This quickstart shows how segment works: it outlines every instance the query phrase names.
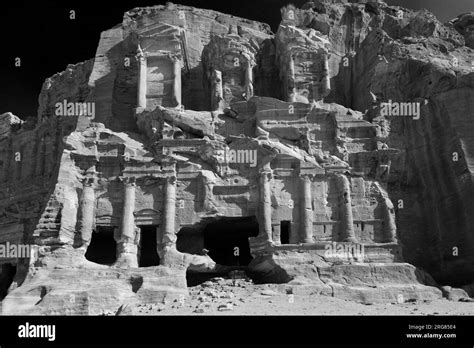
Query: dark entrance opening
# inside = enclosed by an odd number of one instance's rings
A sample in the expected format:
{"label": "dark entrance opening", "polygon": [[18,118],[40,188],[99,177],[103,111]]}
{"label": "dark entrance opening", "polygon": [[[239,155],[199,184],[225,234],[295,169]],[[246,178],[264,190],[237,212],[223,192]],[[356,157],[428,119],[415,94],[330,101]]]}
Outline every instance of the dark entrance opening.
{"label": "dark entrance opening", "polygon": [[[188,226],[181,228],[177,235],[177,250],[184,253],[199,255],[204,255],[205,251],[203,231],[203,226],[198,224],[194,226]],[[222,277],[226,275],[226,272],[219,272],[218,270],[214,270],[207,272],[198,272],[188,269],[186,274],[187,286],[190,287],[196,286],[214,277]]]}
{"label": "dark entrance opening", "polygon": [[116,251],[117,247],[116,242],[114,238],[114,227],[106,226],[99,226],[92,234],[91,241],[89,245],[85,255],[86,259],[92,262],[100,264],[109,265],[113,264],[116,260]]}
{"label": "dark entrance opening", "polygon": [[1,265],[0,270],[0,301],[1,301],[5,298],[8,293],[9,288],[13,282],[17,269],[15,265],[8,263],[9,264],[5,264]]}
{"label": "dark entrance opening", "polygon": [[281,244],[290,244],[291,223],[290,221],[289,221],[281,221],[280,226],[280,240]]}
{"label": "dark entrance opening", "polygon": [[158,266],[160,263],[160,259],[157,250],[157,230],[158,226],[154,225],[150,225],[148,226],[140,226],[140,238],[139,261],[139,267],[143,267]]}
{"label": "dark entrance opening", "polygon": [[185,227],[181,228],[177,235],[177,250],[184,253],[195,254],[202,255],[204,247],[204,240],[202,232],[203,228],[202,226],[192,227]]}
{"label": "dark entrance opening", "polygon": [[237,218],[227,217],[208,223],[203,231],[204,241],[204,247],[208,250],[208,254],[218,265],[237,266],[247,266],[252,259],[248,238],[258,236],[258,223],[256,217],[241,217]]}

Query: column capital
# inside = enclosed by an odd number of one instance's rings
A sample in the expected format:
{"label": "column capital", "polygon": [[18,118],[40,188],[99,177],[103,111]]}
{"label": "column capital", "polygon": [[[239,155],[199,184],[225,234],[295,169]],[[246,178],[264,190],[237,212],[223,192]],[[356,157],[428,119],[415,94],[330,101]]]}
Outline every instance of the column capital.
{"label": "column capital", "polygon": [[93,187],[97,184],[97,180],[98,181],[96,177],[87,177],[82,179],[82,183],[84,187]]}
{"label": "column capital", "polygon": [[269,169],[263,169],[259,174],[262,179],[269,181],[273,179],[273,170]]}
{"label": "column capital", "polygon": [[247,68],[253,69],[257,64],[255,60],[250,54],[245,54],[247,55],[244,55],[246,59],[246,62]]}
{"label": "column capital", "polygon": [[168,54],[169,59],[175,63],[178,62],[180,62],[182,58],[182,56],[180,52],[176,52],[178,53],[172,53]]}
{"label": "column capital", "polygon": [[300,173],[299,176],[303,181],[310,181],[310,182],[314,181],[315,177],[315,174],[309,173]]}
{"label": "column capital", "polygon": [[171,155],[166,153],[167,154],[163,153],[163,155],[161,159],[161,162],[162,166],[167,167],[166,169],[171,169],[171,167],[174,171],[177,160],[177,159]]}
{"label": "column capital", "polygon": [[161,165],[162,169],[163,177],[170,177],[175,176],[176,178],[176,168],[177,160],[171,156],[166,154],[162,157],[161,161]]}
{"label": "column capital", "polygon": [[118,179],[123,183],[128,186],[136,186],[136,177],[128,177],[122,176]]}
{"label": "column capital", "polygon": [[167,176],[163,178],[163,182],[166,184],[170,184],[172,185],[176,184],[177,180],[177,177],[174,175],[170,175],[172,176]]}
{"label": "column capital", "polygon": [[137,48],[136,54],[135,57],[138,61],[145,61],[146,59],[146,55],[143,51],[140,45],[140,43]]}
{"label": "column capital", "polygon": [[222,82],[222,72],[220,70],[213,68],[211,68],[210,71],[211,78],[213,78],[217,81],[215,82]]}

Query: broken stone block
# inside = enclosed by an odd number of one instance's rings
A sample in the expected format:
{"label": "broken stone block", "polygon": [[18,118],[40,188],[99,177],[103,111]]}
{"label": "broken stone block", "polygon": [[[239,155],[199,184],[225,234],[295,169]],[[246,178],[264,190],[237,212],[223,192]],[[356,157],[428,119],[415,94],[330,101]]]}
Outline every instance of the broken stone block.
{"label": "broken stone block", "polygon": [[443,293],[443,296],[447,298],[448,300],[453,301],[461,301],[461,299],[469,299],[469,297],[468,293],[464,290],[459,288],[455,288],[448,286],[444,286],[440,288]]}
{"label": "broken stone block", "polygon": [[262,290],[261,295],[268,296],[274,296],[278,295],[278,293],[272,290],[271,290],[268,289],[263,291]]}
{"label": "broken stone block", "polygon": [[233,311],[233,307],[232,304],[227,304],[225,305],[221,305],[218,307],[218,311],[222,312],[227,311]]}

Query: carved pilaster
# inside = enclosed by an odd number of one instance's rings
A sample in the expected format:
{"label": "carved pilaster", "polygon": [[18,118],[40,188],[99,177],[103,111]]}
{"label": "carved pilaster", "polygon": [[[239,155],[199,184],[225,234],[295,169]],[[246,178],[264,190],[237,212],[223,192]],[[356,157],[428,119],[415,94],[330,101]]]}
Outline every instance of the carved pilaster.
{"label": "carved pilaster", "polygon": [[330,81],[329,58],[327,54],[325,54],[324,57],[323,61],[322,82],[321,90],[322,96],[321,94],[320,99],[322,99],[327,96],[330,92],[331,88]]}
{"label": "carved pilaster", "polygon": [[93,177],[89,177],[83,180],[83,189],[82,194],[80,199],[80,203],[79,210],[80,208],[79,221],[79,231],[81,242],[83,246],[88,246],[91,240],[92,234],[94,228],[95,220],[95,200],[96,198],[95,193],[96,179]]}
{"label": "carved pilaster", "polygon": [[357,242],[355,235],[353,217],[351,197],[351,191],[350,184],[349,180],[346,175],[338,174],[336,176],[338,180],[338,184],[340,192],[340,224],[341,240],[344,242]]}
{"label": "carved pilaster", "polygon": [[164,202],[162,219],[161,226],[161,241],[158,241],[158,253],[162,259],[164,251],[176,248],[176,201],[176,193],[177,179],[175,175],[164,178],[163,182]]}
{"label": "carved pilaster", "polygon": [[182,105],[182,95],[181,74],[181,59],[180,55],[176,54],[175,55],[171,55],[170,58],[173,63],[173,71],[174,75],[173,80],[173,97],[176,103],[176,106],[179,107]]}
{"label": "carved pilaster", "polygon": [[124,195],[121,230],[119,241],[117,248],[118,255],[117,264],[127,267],[138,267],[136,237],[136,230],[134,213],[135,207],[136,181],[134,177],[123,177],[122,180],[124,187]]}
{"label": "carved pilaster", "polygon": [[245,69],[245,91],[247,99],[248,99],[252,98],[254,94],[253,79],[253,71],[254,63],[249,59],[248,58],[247,63]]}
{"label": "carved pilaster", "polygon": [[134,230],[135,226],[134,219],[135,201],[136,185],[135,178],[131,177],[123,178],[124,190],[124,199],[122,221],[122,240],[126,239],[130,240],[134,240]]}
{"label": "carved pilaster", "polygon": [[220,110],[221,108],[221,102],[224,98],[223,94],[222,75],[221,71],[213,69],[211,73],[210,79],[212,80],[210,81],[211,87],[211,105],[212,111]]}
{"label": "carved pilaster", "polygon": [[272,213],[271,206],[271,191],[270,184],[273,177],[272,170],[268,164],[260,174],[260,197],[259,232],[259,236],[266,241],[272,241],[272,236],[271,213]]}

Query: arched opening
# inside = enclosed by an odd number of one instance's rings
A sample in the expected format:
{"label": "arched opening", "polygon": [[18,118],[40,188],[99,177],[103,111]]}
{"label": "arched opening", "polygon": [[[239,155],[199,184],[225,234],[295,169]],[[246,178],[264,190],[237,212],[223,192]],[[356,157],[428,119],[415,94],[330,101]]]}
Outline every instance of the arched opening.
{"label": "arched opening", "polygon": [[0,268],[0,301],[1,301],[5,298],[8,293],[9,288],[13,282],[17,269],[16,265],[15,265],[9,263],[5,264],[2,264]]}
{"label": "arched opening", "polygon": [[158,266],[160,263],[160,259],[157,250],[157,234],[158,226],[154,225],[148,225],[146,226],[140,226],[140,239],[138,260],[139,267],[145,267]]}
{"label": "arched opening", "polygon": [[116,255],[117,247],[116,242],[114,238],[114,227],[109,227],[99,226],[92,234],[91,241],[88,247],[85,255],[86,259],[92,262],[99,264],[109,265],[113,264],[116,260]]}

